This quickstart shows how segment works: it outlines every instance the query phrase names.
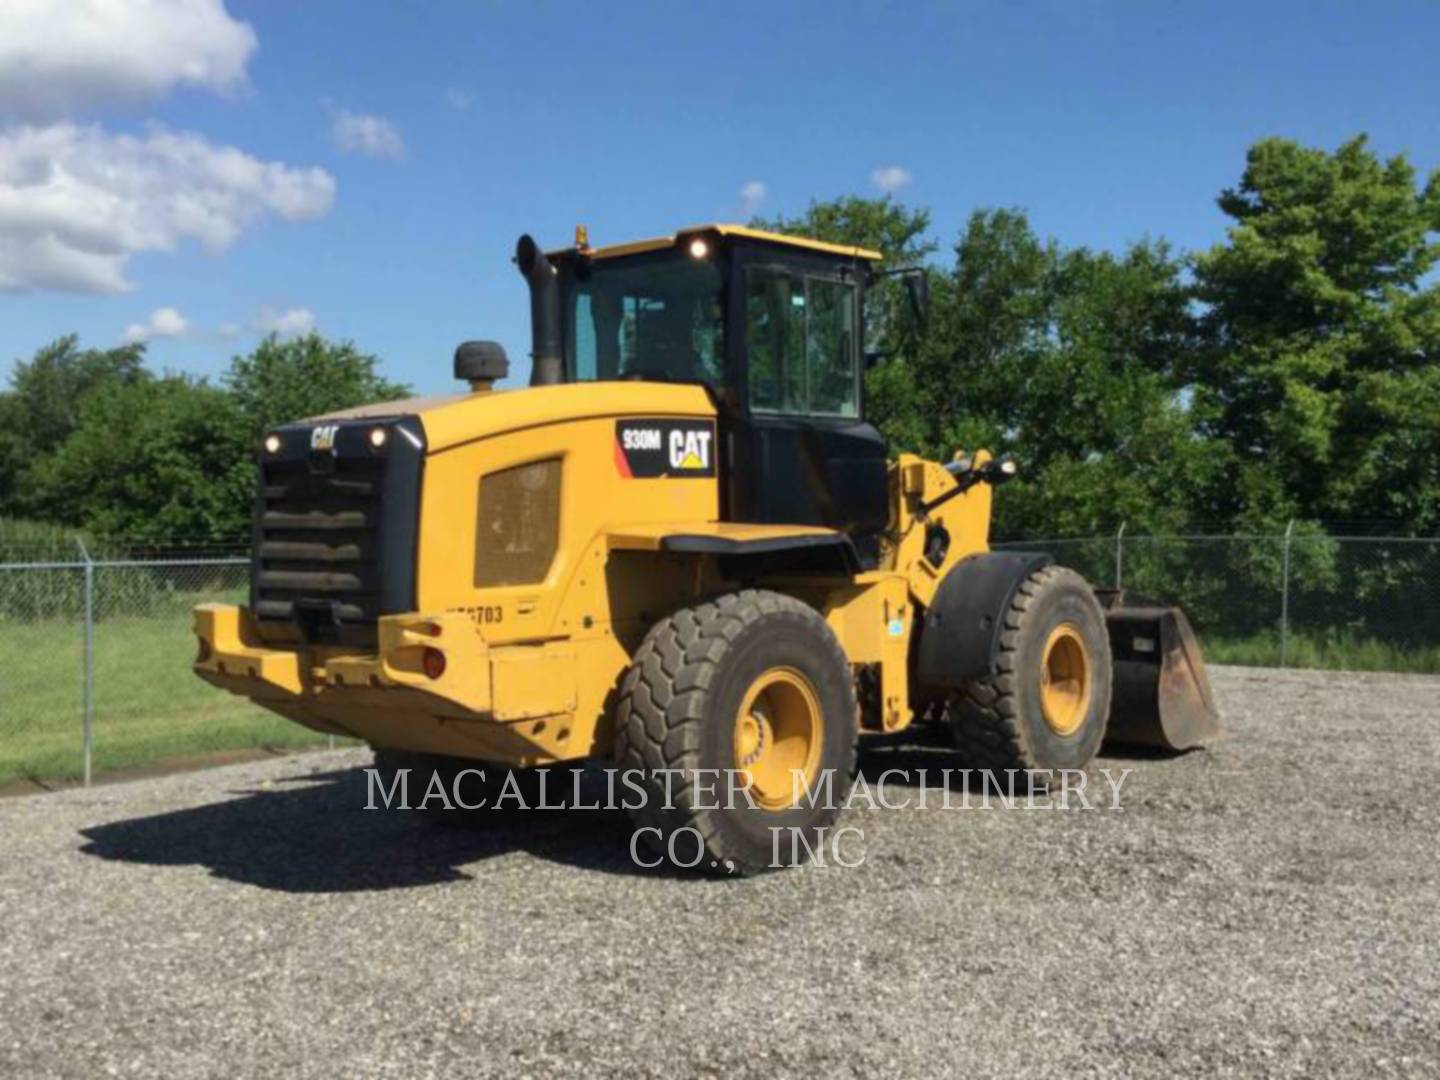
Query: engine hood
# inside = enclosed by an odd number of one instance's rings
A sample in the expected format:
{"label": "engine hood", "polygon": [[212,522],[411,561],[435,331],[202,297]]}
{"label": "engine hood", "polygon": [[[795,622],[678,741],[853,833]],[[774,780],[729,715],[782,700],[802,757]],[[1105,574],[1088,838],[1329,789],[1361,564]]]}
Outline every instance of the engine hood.
{"label": "engine hood", "polygon": [[631,381],[554,384],[520,389],[417,398],[370,404],[310,418],[303,422],[334,421],[415,415],[424,427],[427,447],[430,453],[511,431],[586,419],[648,415],[713,418],[717,410],[702,386]]}

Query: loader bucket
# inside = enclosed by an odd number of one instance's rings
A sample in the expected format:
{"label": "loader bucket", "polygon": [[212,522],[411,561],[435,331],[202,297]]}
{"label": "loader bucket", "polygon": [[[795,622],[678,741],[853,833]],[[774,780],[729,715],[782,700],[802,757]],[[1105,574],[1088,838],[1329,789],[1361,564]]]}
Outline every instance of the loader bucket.
{"label": "loader bucket", "polygon": [[1214,739],[1220,735],[1219,720],[1198,641],[1182,609],[1120,590],[1095,590],[1106,613],[1113,662],[1112,707],[1106,738],[1110,742],[1183,751]]}

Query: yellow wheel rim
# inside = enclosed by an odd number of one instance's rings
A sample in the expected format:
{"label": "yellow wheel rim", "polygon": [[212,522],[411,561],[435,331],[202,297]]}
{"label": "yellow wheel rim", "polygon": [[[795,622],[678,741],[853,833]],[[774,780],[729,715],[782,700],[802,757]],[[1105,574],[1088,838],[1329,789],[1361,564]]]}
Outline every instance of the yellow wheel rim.
{"label": "yellow wheel rim", "polygon": [[[782,810],[794,805],[805,786],[813,786],[822,753],[822,716],[817,694],[808,679],[794,668],[778,667],[764,672],[749,688],[736,715],[734,734],[734,764],[756,804],[768,810]],[[803,786],[795,773],[804,778]]]}
{"label": "yellow wheel rim", "polygon": [[1073,623],[1060,623],[1049,635],[1042,654],[1041,675],[1041,703],[1045,722],[1058,736],[1073,735],[1083,725],[1090,703],[1092,680],[1089,652],[1078,629]]}

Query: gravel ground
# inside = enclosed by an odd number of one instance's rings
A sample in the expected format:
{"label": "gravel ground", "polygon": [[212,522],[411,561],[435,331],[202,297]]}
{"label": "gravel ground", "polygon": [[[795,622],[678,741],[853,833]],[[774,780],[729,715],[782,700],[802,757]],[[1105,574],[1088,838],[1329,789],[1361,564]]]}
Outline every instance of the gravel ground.
{"label": "gravel ground", "polygon": [[[4,1076],[582,1074],[1204,1075],[1440,1074],[1440,882],[1435,813],[1426,796],[1440,753],[1439,679],[1215,669],[1212,676],[1231,737],[1212,749],[1175,758],[1103,758],[1099,766],[1134,770],[1121,787],[1121,811],[948,809],[852,810],[845,819],[865,833],[843,853],[862,866],[803,869],[739,882],[638,873],[628,859],[629,829],[620,813],[569,811],[486,828],[444,829],[404,813],[365,812],[364,752],[321,754],[0,802],[0,1067]],[[866,776],[894,765],[956,765],[935,752],[880,750],[866,756]],[[888,785],[891,801],[919,797],[913,783]]]}

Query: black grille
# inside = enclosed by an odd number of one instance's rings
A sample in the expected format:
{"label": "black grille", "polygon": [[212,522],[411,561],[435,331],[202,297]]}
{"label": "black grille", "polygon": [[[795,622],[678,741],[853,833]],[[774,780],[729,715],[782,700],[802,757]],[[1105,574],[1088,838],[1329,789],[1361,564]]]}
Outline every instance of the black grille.
{"label": "black grille", "polygon": [[302,462],[281,462],[264,468],[263,506],[260,516],[255,612],[259,617],[292,620],[298,615],[303,623],[307,608],[338,624],[359,624],[375,621],[379,567],[377,557],[383,461],[336,461],[334,475],[315,474]]}
{"label": "black grille", "polygon": [[368,442],[376,422],[341,427],[333,436],[333,449],[310,450],[312,427],[281,429],[282,451],[262,456],[252,573],[251,606],[264,636],[297,636],[308,642],[373,645],[378,615],[413,609],[415,511],[418,505],[420,447],[414,434],[382,424],[391,435],[379,451]]}

